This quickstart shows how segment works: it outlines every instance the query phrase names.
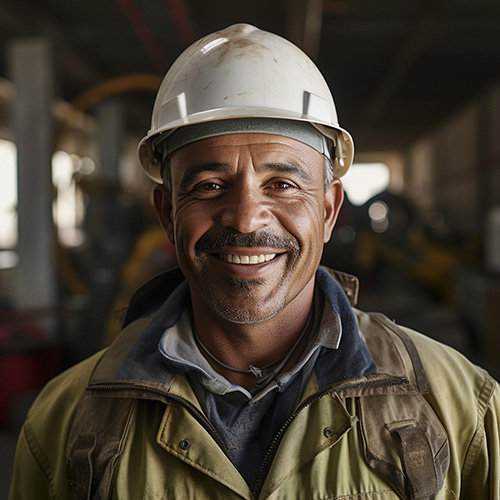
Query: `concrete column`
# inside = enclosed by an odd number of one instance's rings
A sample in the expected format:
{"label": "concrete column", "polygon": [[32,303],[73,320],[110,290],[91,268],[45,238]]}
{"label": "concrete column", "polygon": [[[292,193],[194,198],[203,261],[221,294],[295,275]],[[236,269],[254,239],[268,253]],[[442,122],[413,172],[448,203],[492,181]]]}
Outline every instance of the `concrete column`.
{"label": "concrete column", "polygon": [[112,262],[118,258],[123,250],[123,240],[127,235],[123,228],[124,222],[123,214],[121,210],[119,165],[123,147],[125,111],[123,101],[117,97],[104,100],[94,109],[99,123],[98,145],[99,155],[98,163],[96,172],[99,177],[99,183],[107,189],[94,194],[90,199],[88,214],[92,213],[97,214],[97,220],[93,219],[93,224],[89,227],[94,239],[98,239],[101,250],[110,258]]}
{"label": "concrete column", "polygon": [[48,307],[56,304],[58,300],[54,233],[52,214],[52,200],[51,165],[53,129],[52,106],[54,95],[55,81],[52,45],[42,38],[11,41],[7,51],[9,77],[16,86],[17,93],[13,106],[14,130],[18,153],[18,248],[20,260],[17,270],[15,297],[15,305],[20,308],[33,307]]}
{"label": "concrete column", "polygon": [[124,122],[125,116],[123,102],[118,99],[108,99],[99,104],[96,110],[96,114],[99,122],[99,175],[106,179],[107,181],[118,184],[119,182],[119,162],[123,147]]}

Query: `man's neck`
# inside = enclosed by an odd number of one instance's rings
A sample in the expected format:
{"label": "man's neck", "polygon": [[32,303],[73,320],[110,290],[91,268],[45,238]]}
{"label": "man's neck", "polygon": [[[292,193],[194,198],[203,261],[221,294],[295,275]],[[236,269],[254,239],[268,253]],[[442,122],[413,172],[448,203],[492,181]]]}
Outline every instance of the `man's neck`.
{"label": "man's neck", "polygon": [[210,353],[202,352],[215,371],[222,375],[230,382],[252,390],[255,384],[255,376],[251,373],[244,373],[235,370],[248,370],[250,366],[260,368],[268,366],[282,359],[293,349],[293,352],[281,371],[285,371],[293,366],[303,352],[308,340],[309,335],[301,335],[307,327],[313,305],[314,289],[313,282],[285,307],[285,308],[269,319],[249,324],[238,324],[221,317],[204,304],[193,297],[193,320],[197,335],[202,344]]}

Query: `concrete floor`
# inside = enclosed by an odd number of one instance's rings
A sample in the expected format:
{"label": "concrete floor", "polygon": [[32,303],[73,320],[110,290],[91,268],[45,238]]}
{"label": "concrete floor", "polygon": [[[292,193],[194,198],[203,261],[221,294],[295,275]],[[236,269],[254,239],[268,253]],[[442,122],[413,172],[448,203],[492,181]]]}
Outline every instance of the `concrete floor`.
{"label": "concrete floor", "polygon": [[7,499],[11,475],[12,477],[12,466],[15,453],[16,439],[17,439],[15,433],[5,429],[0,429],[0,451],[1,449],[0,458],[0,499]]}
{"label": "concrete floor", "polygon": [[12,407],[10,417],[10,421],[8,427],[0,427],[0,500],[7,500],[11,477],[13,470],[13,465],[18,435],[26,413],[31,405],[36,396],[36,393],[29,393],[19,398]]}

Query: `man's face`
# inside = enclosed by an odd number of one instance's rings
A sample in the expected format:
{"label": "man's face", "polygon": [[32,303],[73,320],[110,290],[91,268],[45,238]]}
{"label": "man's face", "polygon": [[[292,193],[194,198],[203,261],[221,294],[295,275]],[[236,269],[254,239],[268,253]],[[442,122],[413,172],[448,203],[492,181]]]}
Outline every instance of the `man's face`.
{"label": "man's face", "polygon": [[324,193],[324,157],[312,148],[298,141],[281,136],[265,134],[230,134],[202,140],[183,147],[172,155],[170,165],[172,184],[171,194],[163,186],[155,190],[155,204],[162,226],[176,249],[179,264],[190,285],[193,307],[206,307],[227,320],[238,323],[255,323],[273,316],[306,294],[312,295],[315,272],[320,261],[324,243],[329,240],[342,200],[342,188],[338,180]]}

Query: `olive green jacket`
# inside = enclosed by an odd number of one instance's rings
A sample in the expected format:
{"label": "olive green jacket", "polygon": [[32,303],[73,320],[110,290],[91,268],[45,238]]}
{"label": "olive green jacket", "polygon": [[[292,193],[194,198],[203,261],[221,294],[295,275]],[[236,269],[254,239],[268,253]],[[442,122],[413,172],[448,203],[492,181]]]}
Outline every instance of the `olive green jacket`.
{"label": "olive green jacket", "polygon": [[[186,378],[181,375],[173,376],[166,385],[140,380],[116,381],[115,376],[124,358],[149,319],[128,319],[128,325],[110,348],[71,368],[48,384],[30,410],[20,435],[9,500],[144,499],[338,499],[347,500],[438,499],[500,499],[500,393],[498,384],[483,370],[473,365],[454,350],[412,331],[397,326],[381,315],[355,311],[360,331],[378,368],[378,374],[340,381],[320,389],[314,374],[310,377],[300,403],[281,429],[264,460],[256,489],[252,492],[232,463],[217,432],[205,417]],[[355,280],[334,273],[352,301],[356,296]],[[143,293],[144,304],[149,294]]]}

